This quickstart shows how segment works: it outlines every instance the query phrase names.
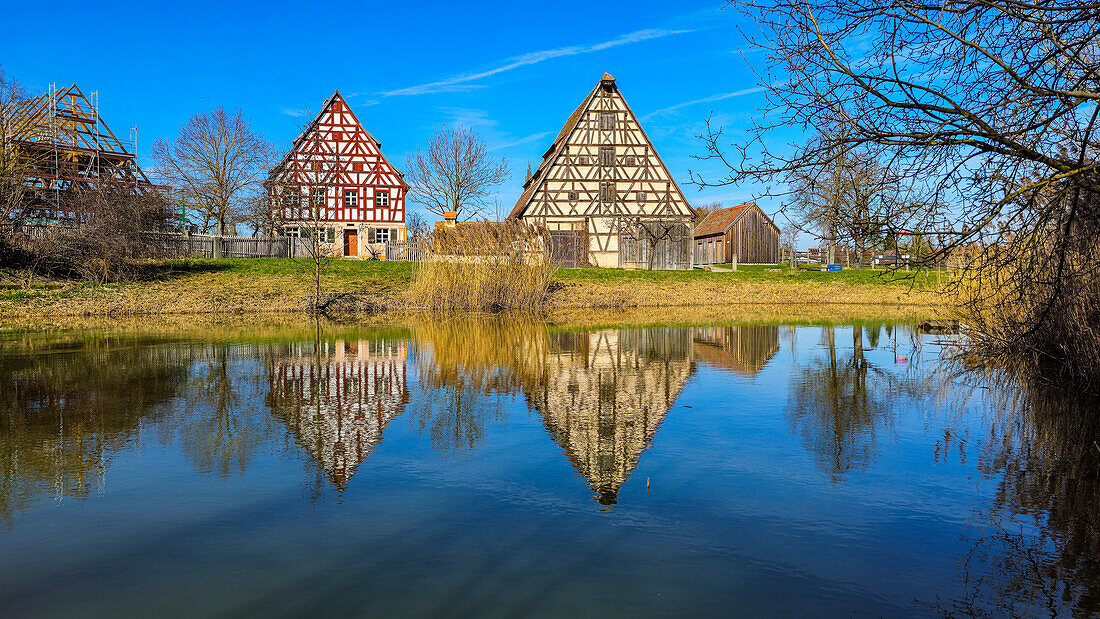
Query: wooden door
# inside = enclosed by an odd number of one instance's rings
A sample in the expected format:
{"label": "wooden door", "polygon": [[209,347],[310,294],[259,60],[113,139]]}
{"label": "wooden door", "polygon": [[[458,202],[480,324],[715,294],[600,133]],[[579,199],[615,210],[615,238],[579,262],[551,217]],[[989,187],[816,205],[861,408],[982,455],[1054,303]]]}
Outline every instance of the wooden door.
{"label": "wooden door", "polygon": [[344,230],[344,256],[358,256],[358,231],[353,229]]}

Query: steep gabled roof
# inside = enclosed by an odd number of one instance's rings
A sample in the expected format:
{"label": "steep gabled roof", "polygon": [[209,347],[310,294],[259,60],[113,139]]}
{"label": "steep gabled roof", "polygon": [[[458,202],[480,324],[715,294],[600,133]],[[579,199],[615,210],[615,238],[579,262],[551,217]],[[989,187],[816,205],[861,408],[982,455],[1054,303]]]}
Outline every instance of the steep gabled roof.
{"label": "steep gabled roof", "polygon": [[391,164],[381,151],[381,142],[374,137],[364,126],[347,102],[336,89],[331,96],[326,99],[320,110],[310,123],[293,141],[291,146],[280,161],[271,171],[269,175],[276,175],[284,168],[298,150],[302,141],[315,130],[334,104],[338,101],[342,104],[343,112],[351,115],[354,122],[378,151],[378,155],[387,166],[391,168],[398,177],[406,190],[410,187],[404,180],[404,173]]}
{"label": "steep gabled roof", "polygon": [[726,233],[749,209],[757,209],[770,224],[778,230],[774,223],[754,202],[748,202],[739,205],[718,209],[710,213],[695,229],[694,236],[696,238]]}
{"label": "steep gabled roof", "polygon": [[[540,163],[524,186],[524,190],[508,216],[509,219],[516,218],[522,215],[549,170],[555,163],[563,150],[563,146],[579,124],[597,92],[603,86],[618,93],[626,109],[634,119],[647,144],[652,144],[629,104],[619,91],[614,77],[606,71],[597,84],[570,115],[550,146],[544,153]],[[684,195],[672,175],[668,173],[669,180],[680,196]],[[659,165],[667,171],[667,167],[654,147],[653,154]]]}

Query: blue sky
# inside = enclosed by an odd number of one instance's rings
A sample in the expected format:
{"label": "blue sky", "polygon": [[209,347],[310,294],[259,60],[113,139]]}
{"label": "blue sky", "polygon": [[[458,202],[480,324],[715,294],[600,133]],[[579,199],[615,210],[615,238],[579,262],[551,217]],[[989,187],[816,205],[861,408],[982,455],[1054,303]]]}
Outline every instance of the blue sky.
{"label": "blue sky", "polygon": [[[402,169],[407,155],[444,122],[474,127],[496,155],[508,158],[513,178],[499,189],[500,210],[506,213],[518,198],[528,161],[534,167],[567,116],[606,71],[615,76],[622,91],[692,204],[720,201],[729,206],[754,197],[755,186],[698,189],[688,183],[688,169],[720,175],[720,167],[691,158],[705,151],[698,135],[708,114],[735,140],[763,102],[756,79],[739,50],[745,46],[739,17],[720,2],[682,3],[652,2],[436,3],[334,3],[317,6],[302,2],[236,3],[231,2],[70,4],[47,2],[13,4],[4,13],[14,23],[39,23],[48,14],[49,26],[7,29],[0,43],[0,65],[33,93],[75,82],[86,92],[99,90],[101,114],[121,139],[138,126],[138,156],[145,162],[153,139],[172,136],[189,115],[221,107],[241,110],[266,137],[285,148],[297,133],[302,108],[316,109],[337,88],[347,97],[365,127],[381,141],[384,154]],[[780,205],[763,200],[760,205],[770,213]]]}

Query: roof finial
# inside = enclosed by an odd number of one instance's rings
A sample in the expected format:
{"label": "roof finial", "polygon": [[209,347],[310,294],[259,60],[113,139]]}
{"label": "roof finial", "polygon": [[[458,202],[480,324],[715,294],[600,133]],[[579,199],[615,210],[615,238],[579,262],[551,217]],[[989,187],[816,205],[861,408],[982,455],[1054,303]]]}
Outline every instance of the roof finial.
{"label": "roof finial", "polygon": [[608,83],[614,83],[615,79],[610,73],[606,72],[605,72],[601,78],[601,82]]}
{"label": "roof finial", "polygon": [[530,181],[531,179],[532,174],[531,169],[530,162],[528,162],[527,165],[525,183]]}

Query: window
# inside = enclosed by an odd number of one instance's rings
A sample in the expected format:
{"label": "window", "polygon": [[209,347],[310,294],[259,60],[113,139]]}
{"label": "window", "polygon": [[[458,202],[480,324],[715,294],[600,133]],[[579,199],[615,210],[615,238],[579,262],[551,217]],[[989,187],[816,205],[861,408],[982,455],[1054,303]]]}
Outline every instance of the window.
{"label": "window", "polygon": [[605,181],[600,183],[600,191],[601,201],[605,203],[611,203],[615,201],[616,195],[615,187],[614,183]]}
{"label": "window", "polygon": [[569,191],[568,194],[568,200],[572,201],[576,201],[580,198],[577,191]]}
{"label": "window", "polygon": [[287,227],[282,229],[282,235],[289,237],[298,238],[300,237],[300,231],[298,227]]}
{"label": "window", "polygon": [[376,190],[374,198],[376,207],[384,207],[388,206],[389,202],[389,194],[388,190]]}
{"label": "window", "polygon": [[583,155],[578,157],[578,164],[581,165],[585,166],[589,165],[589,158]]}
{"label": "window", "polygon": [[368,230],[368,243],[387,243],[393,240],[393,230],[389,228],[372,228]]}
{"label": "window", "polygon": [[642,191],[638,191],[637,194],[637,202],[641,203],[645,203],[647,200],[647,196],[646,192]]}
{"label": "window", "polygon": [[335,230],[330,227],[320,227],[313,230],[316,235],[316,239],[318,243],[331,243],[335,242]]}
{"label": "window", "polygon": [[615,112],[603,111],[599,113],[599,126],[600,130],[612,130],[615,126]]}
{"label": "window", "polygon": [[634,166],[635,164],[635,157],[633,156],[626,156],[625,159],[625,165],[628,166]]}
{"label": "window", "polygon": [[344,204],[347,206],[356,206],[358,202],[358,194],[357,190],[344,190]]}
{"label": "window", "polygon": [[324,206],[325,202],[325,197],[326,192],[324,188],[314,188],[311,192],[312,200],[311,202],[313,207],[320,207]]}
{"label": "window", "polygon": [[614,147],[601,147],[599,151],[599,165],[609,167],[614,165]]}

